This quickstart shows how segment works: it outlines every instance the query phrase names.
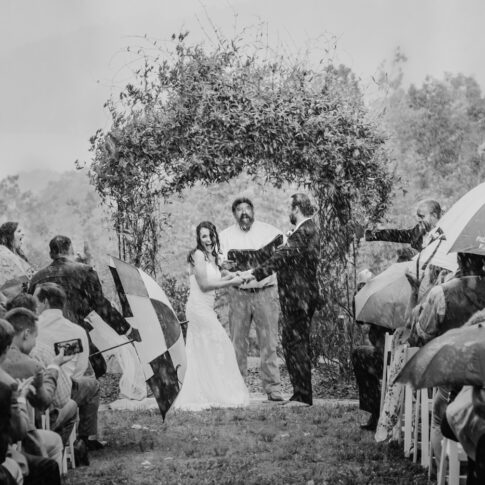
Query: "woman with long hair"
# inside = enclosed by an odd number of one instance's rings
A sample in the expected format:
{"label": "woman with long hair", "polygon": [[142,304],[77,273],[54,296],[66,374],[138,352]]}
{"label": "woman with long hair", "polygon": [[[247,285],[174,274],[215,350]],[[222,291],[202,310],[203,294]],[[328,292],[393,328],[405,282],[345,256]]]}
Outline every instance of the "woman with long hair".
{"label": "woman with long hair", "polygon": [[222,277],[220,271],[220,249],[218,233],[215,226],[210,221],[203,221],[196,228],[196,246],[188,255],[190,286],[190,291],[186,309],[186,316],[189,321],[186,342],[187,369],[181,390],[174,404],[174,409],[198,410],[214,407],[235,407],[244,406],[249,403],[249,394],[239,370],[231,341],[218,319],[214,309],[215,290],[231,286],[240,286],[244,280],[234,273]]}
{"label": "woman with long hair", "polygon": [[18,222],[5,222],[0,227],[0,302],[6,298],[12,297],[21,292],[23,287],[31,277],[34,271],[22,249],[24,234],[22,229]]}

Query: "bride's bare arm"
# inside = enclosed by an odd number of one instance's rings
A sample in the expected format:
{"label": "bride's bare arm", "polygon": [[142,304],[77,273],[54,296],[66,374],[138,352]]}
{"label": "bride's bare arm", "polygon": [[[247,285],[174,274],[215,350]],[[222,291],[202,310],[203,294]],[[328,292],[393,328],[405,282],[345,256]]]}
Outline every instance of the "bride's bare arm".
{"label": "bride's bare arm", "polygon": [[222,280],[227,281],[231,280],[240,275],[233,272],[225,272],[227,273],[222,273]]}
{"label": "bride's bare arm", "polygon": [[202,291],[209,291],[230,286],[238,286],[244,281],[239,277],[238,276],[227,279],[227,276],[223,278],[217,278],[209,277],[207,273],[207,262],[204,255],[201,251],[198,250],[194,252],[193,258],[194,262],[193,271],[197,282]]}

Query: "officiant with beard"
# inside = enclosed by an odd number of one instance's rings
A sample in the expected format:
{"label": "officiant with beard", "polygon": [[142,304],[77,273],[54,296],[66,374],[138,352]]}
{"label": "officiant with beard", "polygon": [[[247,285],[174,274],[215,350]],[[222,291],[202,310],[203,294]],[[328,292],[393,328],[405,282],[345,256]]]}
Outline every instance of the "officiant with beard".
{"label": "officiant with beard", "polygon": [[[254,322],[260,354],[261,375],[263,388],[269,401],[284,401],[281,392],[280,376],[276,353],[278,330],[279,307],[276,275],[272,274],[258,282],[254,281],[240,286],[229,289],[229,322],[231,337],[240,371],[244,377],[247,373],[247,364],[249,333],[252,321]],[[269,224],[255,220],[253,203],[249,198],[241,197],[233,201],[232,212],[235,219],[235,223],[220,233],[220,241],[227,269],[238,269],[227,258],[228,252],[232,250],[256,250],[261,249],[277,237],[282,235],[281,231]]]}

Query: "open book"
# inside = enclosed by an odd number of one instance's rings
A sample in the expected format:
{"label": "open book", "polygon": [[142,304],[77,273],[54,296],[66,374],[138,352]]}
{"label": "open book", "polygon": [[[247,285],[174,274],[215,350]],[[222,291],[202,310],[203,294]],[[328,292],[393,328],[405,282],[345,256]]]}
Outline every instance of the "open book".
{"label": "open book", "polygon": [[232,249],[228,251],[227,257],[229,261],[235,262],[235,270],[244,271],[258,266],[271,257],[278,247],[283,244],[283,235],[280,234],[267,244],[261,248],[256,250],[238,250]]}

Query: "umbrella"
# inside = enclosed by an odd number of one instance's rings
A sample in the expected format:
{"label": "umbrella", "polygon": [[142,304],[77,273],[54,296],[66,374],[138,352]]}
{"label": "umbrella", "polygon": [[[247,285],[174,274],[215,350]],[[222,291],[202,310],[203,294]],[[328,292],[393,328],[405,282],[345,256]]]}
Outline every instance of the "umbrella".
{"label": "umbrella", "polygon": [[420,269],[424,271],[429,265],[433,265],[454,272],[458,269],[457,257],[456,253],[449,253],[450,247],[450,243],[442,233],[435,239],[418,254],[414,259],[418,260]]}
{"label": "umbrella", "polygon": [[393,329],[404,326],[406,309],[411,295],[411,287],[405,275],[407,270],[415,274],[416,264],[413,260],[408,262],[395,263],[390,266],[384,271],[367,282],[365,286],[355,295],[355,308],[356,320],[374,324]]}
{"label": "umbrella", "polygon": [[154,394],[163,419],[180,391],[186,371],[186,360],[185,347],[180,324],[165,293],[153,279],[141,270],[116,258],[111,257],[110,268],[120,300],[122,306],[123,314],[132,326],[138,329],[141,337],[141,342],[133,342],[138,353],[146,380]]}
{"label": "umbrella", "polygon": [[482,183],[467,193],[454,204],[437,224],[445,234],[449,247],[449,252],[464,252],[485,255],[485,183]]}
{"label": "umbrella", "polygon": [[147,397],[147,393],[146,380],[139,357],[134,347],[131,345],[135,341],[129,340],[126,336],[117,334],[95,311],[91,311],[85,319],[92,328],[89,332],[90,339],[98,349],[104,349],[97,352],[103,354],[106,360],[115,355],[122,370],[122,376],[119,383],[119,386],[122,396],[129,399],[141,400]]}
{"label": "umbrella", "polygon": [[467,327],[453,329],[432,340],[420,349],[406,364],[396,378],[395,382],[410,383],[415,389],[454,385],[470,385],[482,387],[485,383],[485,328],[481,323]]}

